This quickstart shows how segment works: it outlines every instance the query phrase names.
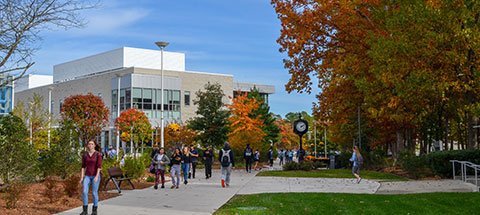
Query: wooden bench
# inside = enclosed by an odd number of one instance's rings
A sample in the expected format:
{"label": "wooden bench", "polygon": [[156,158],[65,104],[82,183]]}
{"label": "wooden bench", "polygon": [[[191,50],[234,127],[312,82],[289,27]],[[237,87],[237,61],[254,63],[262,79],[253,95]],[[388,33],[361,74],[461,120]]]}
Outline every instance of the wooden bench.
{"label": "wooden bench", "polygon": [[[126,174],[123,174],[123,172],[120,168],[116,167],[112,167],[114,168],[109,168],[107,169],[109,176],[104,186],[104,190],[106,190],[107,185],[110,180],[112,180],[116,187],[119,193],[121,193],[121,189],[120,188],[122,181],[123,181],[127,180],[129,182],[133,189],[135,189],[133,184],[130,179]],[[118,181],[119,183],[116,182]]]}

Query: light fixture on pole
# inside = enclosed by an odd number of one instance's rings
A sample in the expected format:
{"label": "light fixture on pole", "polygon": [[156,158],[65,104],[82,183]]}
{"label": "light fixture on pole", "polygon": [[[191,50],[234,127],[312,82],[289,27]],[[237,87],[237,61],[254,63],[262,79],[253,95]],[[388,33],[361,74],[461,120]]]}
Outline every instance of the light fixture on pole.
{"label": "light fixture on pole", "polygon": [[316,134],[316,125],[317,121],[315,120],[313,120],[314,132],[314,146],[315,154],[315,158],[317,158],[317,149]]}
{"label": "light fixture on pole", "polygon": [[50,147],[50,141],[51,143],[50,137],[51,123],[52,107],[52,98],[51,98],[53,87],[49,87],[48,90],[48,114],[49,112],[48,119],[48,129],[47,133],[48,139],[47,145],[49,149]]}
{"label": "light fixture on pole", "polygon": [[161,50],[161,147],[164,147],[164,85],[163,58],[163,51],[166,46],[170,43],[166,42],[155,42],[155,43]]}

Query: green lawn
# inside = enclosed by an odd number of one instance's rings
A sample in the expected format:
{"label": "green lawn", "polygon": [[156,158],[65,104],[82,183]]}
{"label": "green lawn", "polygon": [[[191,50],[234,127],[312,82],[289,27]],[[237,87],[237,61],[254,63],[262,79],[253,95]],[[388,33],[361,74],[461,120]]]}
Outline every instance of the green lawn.
{"label": "green lawn", "polygon": [[[326,170],[304,171],[269,171],[261,172],[256,176],[266,176],[289,177],[303,177],[326,178],[354,178],[350,169],[337,169],[333,170]],[[405,181],[409,179],[404,178],[391,174],[374,171],[370,171],[364,170],[366,171],[360,171],[360,176],[364,179],[378,179],[388,181]]]}
{"label": "green lawn", "polygon": [[[273,194],[266,194],[246,195],[236,196],[220,208],[215,214],[317,214],[406,214],[430,214],[434,215],[443,214],[479,214],[480,193],[437,193],[415,194],[391,195],[357,194],[308,193],[275,193]],[[258,209],[250,210],[244,207],[262,207],[266,209]]]}

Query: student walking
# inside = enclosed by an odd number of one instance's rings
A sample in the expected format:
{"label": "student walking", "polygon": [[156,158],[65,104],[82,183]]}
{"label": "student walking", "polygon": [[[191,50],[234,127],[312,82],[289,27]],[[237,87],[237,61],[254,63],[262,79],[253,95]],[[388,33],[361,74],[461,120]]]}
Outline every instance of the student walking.
{"label": "student walking", "polygon": [[[179,148],[176,148],[174,153],[171,157],[171,165],[172,163],[171,172],[172,184],[171,189],[177,188],[177,189],[179,188],[180,178],[180,167],[182,160],[182,158],[181,153]],[[176,177],[176,181],[175,179]]]}
{"label": "student walking", "polygon": [[246,172],[251,172],[252,164],[253,150],[254,149],[250,148],[250,144],[247,144],[247,145],[244,151],[244,157],[246,165]]}
{"label": "student walking", "polygon": [[222,175],[221,178],[221,184],[225,189],[225,186],[229,187],[230,183],[230,177],[232,170],[235,167],[233,150],[230,147],[228,142],[225,142],[224,147],[224,148],[220,150],[219,155],[219,160],[221,164],[221,171]]}
{"label": "student walking", "polygon": [[350,159],[353,163],[352,172],[353,174],[357,179],[356,183],[359,184],[362,179],[359,174],[359,170],[361,166],[363,163],[363,158],[360,153],[356,145],[355,147],[354,145],[353,150],[354,151],[351,158]]}
{"label": "student walking", "polygon": [[155,155],[159,153],[159,148],[158,144],[154,144],[154,148],[152,149],[151,156],[150,155],[151,159],[153,159]]}
{"label": "student walking", "polygon": [[186,146],[184,146],[182,155],[182,170],[184,179],[184,183],[185,185],[188,184],[188,177],[189,171],[191,167],[191,157],[189,148]]}
{"label": "student walking", "polygon": [[82,196],[83,204],[83,212],[79,215],[87,215],[88,211],[88,195],[90,184],[92,184],[93,206],[92,215],[97,215],[98,203],[98,190],[101,178],[102,154],[99,146],[92,140],[87,143],[87,151],[83,154],[82,161],[82,166],[80,184],[84,185],[83,186],[83,192]]}
{"label": "student walking", "polygon": [[284,151],[282,148],[279,154],[279,160],[280,158],[279,166],[282,166],[283,164],[284,159],[285,155]]}
{"label": "student walking", "polygon": [[270,148],[267,154],[267,158],[270,166],[270,170],[273,166],[273,147],[270,147]]}
{"label": "student walking", "polygon": [[[260,158],[260,154],[257,148],[254,155],[254,159],[255,163],[254,169],[257,170],[257,169]],[[258,169],[259,170],[261,170],[261,168]]]}
{"label": "student walking", "polygon": [[[196,167],[197,165],[197,161],[199,154],[198,156],[198,152],[194,147],[192,143],[190,146],[191,163],[192,165],[191,164],[192,168],[191,171],[193,179],[195,178]],[[191,178],[189,173],[189,177],[187,178]]]}
{"label": "student walking", "polygon": [[152,160],[152,161],[155,165],[155,174],[156,176],[154,190],[158,189],[159,179],[160,175],[161,177],[161,181],[162,185],[161,188],[166,188],[164,187],[165,179],[164,174],[166,170],[166,164],[167,166],[170,162],[170,160],[166,154],[165,156],[165,150],[162,146],[162,148],[160,148],[158,153],[156,154]]}
{"label": "student walking", "polygon": [[205,150],[203,158],[205,166],[205,171],[206,179],[209,179],[212,175],[212,166],[214,154],[210,146],[211,145],[207,145],[206,150]]}
{"label": "student walking", "polygon": [[291,148],[288,153],[288,159],[289,161],[287,162],[292,162],[293,160],[293,151]]}

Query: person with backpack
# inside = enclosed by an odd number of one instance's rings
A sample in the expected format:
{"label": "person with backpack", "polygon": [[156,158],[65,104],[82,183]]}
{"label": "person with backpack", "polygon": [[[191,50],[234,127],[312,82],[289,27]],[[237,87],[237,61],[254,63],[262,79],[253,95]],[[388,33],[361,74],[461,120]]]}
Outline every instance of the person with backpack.
{"label": "person with backpack", "polygon": [[270,147],[269,151],[267,153],[267,158],[271,169],[273,166],[273,147]]}
{"label": "person with backpack", "polygon": [[154,189],[158,189],[159,179],[160,175],[162,184],[161,188],[166,188],[164,187],[165,179],[164,174],[166,170],[166,164],[167,166],[170,162],[170,160],[166,154],[165,156],[165,150],[162,146],[162,148],[160,148],[158,152],[154,157],[152,160],[155,166],[155,177],[156,175]]}
{"label": "person with backpack", "polygon": [[159,148],[158,144],[154,144],[154,148],[152,149],[151,156],[150,155],[151,159],[153,159],[155,155],[159,153]]}
{"label": "person with backpack", "polygon": [[191,144],[190,147],[191,162],[192,166],[191,171],[192,174],[190,175],[189,173],[189,180],[192,176],[194,180],[195,179],[195,175],[197,163],[197,160],[199,156],[198,153],[199,152],[195,149],[193,144]]}
{"label": "person with backpack", "polygon": [[92,191],[93,199],[94,203],[93,204],[92,215],[97,215],[98,203],[98,190],[101,179],[102,154],[99,146],[92,140],[90,140],[87,145],[87,151],[83,154],[82,159],[82,166],[80,184],[84,185],[83,186],[83,192],[82,196],[83,206],[83,212],[79,215],[87,215],[88,211],[88,195],[90,184],[92,184]]}
{"label": "person with backpack", "polygon": [[209,179],[212,175],[212,166],[214,154],[212,150],[211,149],[210,145],[208,145],[207,144],[206,149],[204,152],[203,160],[204,160],[205,167],[205,171],[206,179]]}
{"label": "person with backpack", "polygon": [[282,148],[279,154],[279,160],[280,158],[279,166],[282,166],[283,164],[284,159],[285,155],[284,151]]}
{"label": "person with backpack", "polygon": [[183,151],[182,155],[181,153],[182,159],[182,170],[184,179],[184,183],[185,185],[188,184],[188,179],[189,171],[191,167],[192,164],[191,161],[192,156],[191,156],[189,148],[186,146],[184,146]]}
{"label": "person with backpack", "polygon": [[219,151],[219,160],[221,164],[221,175],[222,173],[221,180],[221,184],[223,188],[228,187],[229,187],[230,183],[230,177],[232,170],[235,167],[233,150],[230,147],[228,142],[225,142],[224,147],[224,148]]}
{"label": "person with backpack", "polygon": [[[254,159],[255,163],[254,169],[257,170],[257,166],[258,166],[260,158],[260,154],[258,149],[257,148],[254,155]],[[261,170],[261,168],[258,169]]]}
{"label": "person with backpack", "polygon": [[351,158],[350,159],[353,163],[352,172],[353,174],[357,179],[356,183],[359,184],[362,179],[359,174],[359,170],[360,168],[363,164],[363,159],[357,146],[353,146],[353,151],[354,151]]}
{"label": "person with backpack", "polygon": [[244,151],[244,157],[246,165],[246,171],[247,173],[251,172],[251,168],[252,164],[251,164],[252,162],[253,150],[254,149],[250,148],[250,144],[247,144],[247,145]]}
{"label": "person with backpack", "polygon": [[[171,157],[171,166],[172,164],[171,171],[172,184],[171,189],[177,188],[176,189],[180,188],[179,187],[180,179],[180,165],[182,161],[182,159],[181,152],[179,148],[175,148],[175,152],[174,153]],[[175,180],[175,176],[176,178],[178,180]]]}

